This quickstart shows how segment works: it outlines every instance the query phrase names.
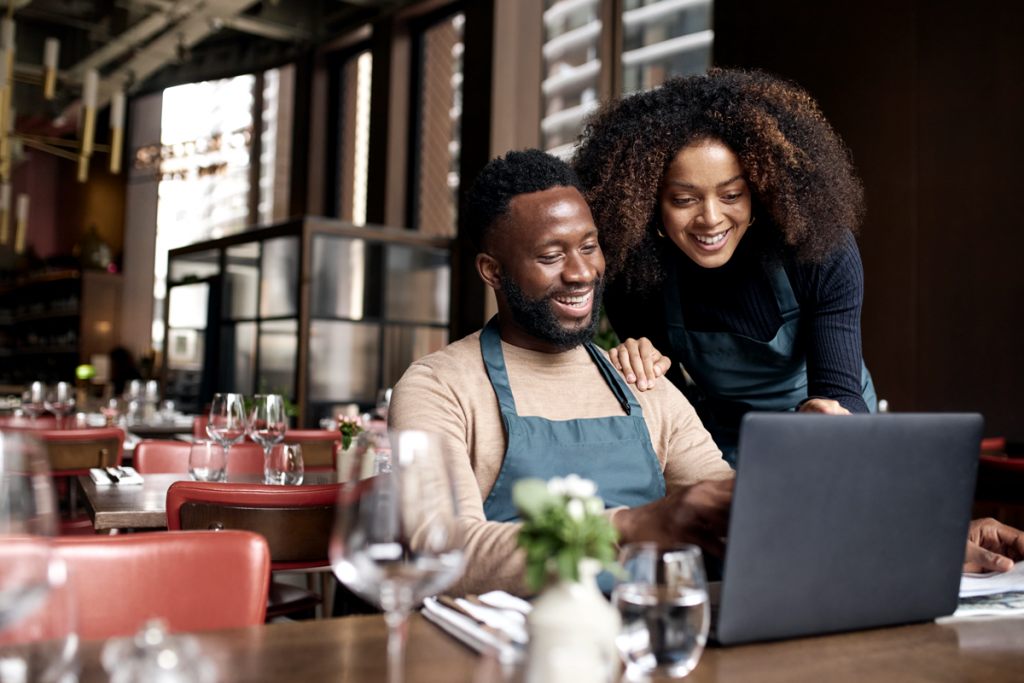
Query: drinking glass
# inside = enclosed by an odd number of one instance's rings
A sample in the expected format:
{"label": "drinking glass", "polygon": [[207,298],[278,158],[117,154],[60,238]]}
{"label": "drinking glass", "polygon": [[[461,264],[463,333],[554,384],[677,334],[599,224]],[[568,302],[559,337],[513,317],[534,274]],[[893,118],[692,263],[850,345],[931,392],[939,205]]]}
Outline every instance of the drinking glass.
{"label": "drinking glass", "polygon": [[655,543],[635,543],[624,546],[619,557],[627,577],[618,580],[611,598],[622,615],[622,628],[615,642],[627,668],[626,673],[631,680],[645,679],[652,676],[685,677],[696,665],[706,644],[710,623],[710,609],[704,565],[700,548],[689,544],[660,545]]}
{"label": "drinking glass", "polygon": [[377,394],[376,411],[380,418],[386,420],[388,414],[393,388],[385,388],[379,390]]}
{"label": "drinking glass", "polygon": [[264,449],[265,477],[265,483],[284,483],[270,480],[271,460],[271,450],[273,446],[284,438],[287,425],[282,396],[274,394],[254,396],[248,422],[248,432],[251,438]]}
{"label": "drinking glass", "polygon": [[247,428],[247,423],[245,414],[243,396],[236,393],[218,393],[214,395],[206,431],[209,436],[223,447],[226,463],[230,447],[244,438]]}
{"label": "drinking glass", "polygon": [[[77,681],[80,668],[77,628],[77,606],[69,568],[61,558],[51,555],[46,566],[46,591],[35,608],[8,628],[0,631],[0,680],[37,681],[43,683],[66,683]],[[14,557],[4,558],[9,561],[18,556],[18,541],[5,544],[5,550]]]}
{"label": "drinking glass", "polygon": [[64,418],[74,410],[76,403],[73,385],[67,382],[58,382],[46,395],[44,406],[46,410],[54,414],[58,419],[58,425],[63,424]]}
{"label": "drinking glass", "polygon": [[36,610],[45,598],[49,589],[48,577],[50,557],[50,541],[56,530],[56,499],[47,461],[41,445],[33,435],[24,432],[0,430],[0,635]]}
{"label": "drinking glass", "polygon": [[218,443],[205,440],[197,440],[192,443],[189,456],[189,471],[193,480],[200,481],[222,482],[226,481],[227,451]]}
{"label": "drinking glass", "polygon": [[276,485],[301,485],[304,475],[304,466],[301,447],[297,445],[276,444],[267,452],[264,483]]}
{"label": "drinking glass", "polygon": [[[389,682],[401,683],[403,676],[407,614],[427,597],[448,589],[461,574],[463,567],[463,539],[458,521],[457,500],[441,437],[421,431],[404,431],[390,433],[392,471],[359,481],[359,476],[351,478],[342,488],[329,550],[333,570],[338,579],[358,595],[383,608],[388,629]],[[371,444],[371,436],[360,440],[354,461],[360,461]]]}
{"label": "drinking glass", "polygon": [[21,406],[23,411],[31,420],[35,420],[41,414],[46,411],[45,400],[46,402],[46,387],[42,382],[36,381],[29,384],[23,392]]}

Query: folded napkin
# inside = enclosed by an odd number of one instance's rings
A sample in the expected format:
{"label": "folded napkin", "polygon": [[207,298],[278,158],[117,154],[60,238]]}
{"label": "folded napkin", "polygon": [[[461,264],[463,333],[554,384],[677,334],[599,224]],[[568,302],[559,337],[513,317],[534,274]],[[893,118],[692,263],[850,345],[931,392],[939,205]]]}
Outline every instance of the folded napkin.
{"label": "folded napkin", "polygon": [[428,598],[424,601],[423,616],[476,651],[495,653],[501,662],[510,664],[522,661],[528,636],[525,626],[525,615],[533,608],[528,602],[500,591],[494,591],[483,595],[454,599],[446,597]]}
{"label": "folded napkin", "polygon": [[90,476],[96,485],[117,485],[121,486],[136,485],[141,485],[144,481],[143,477],[132,467],[122,467],[118,468],[105,468],[107,469],[94,468],[90,469]]}

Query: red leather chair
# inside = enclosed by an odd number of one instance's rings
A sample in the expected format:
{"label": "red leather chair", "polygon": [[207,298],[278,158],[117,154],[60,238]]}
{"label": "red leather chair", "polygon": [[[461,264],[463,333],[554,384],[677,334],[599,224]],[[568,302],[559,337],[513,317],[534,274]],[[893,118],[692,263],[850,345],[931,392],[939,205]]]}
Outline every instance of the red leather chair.
{"label": "red leather chair", "polygon": [[[70,566],[78,617],[78,635],[88,640],[132,635],[150,618],[162,618],[171,633],[258,625],[264,623],[270,572],[270,554],[266,541],[257,534],[240,531],[202,532],[135,534],[110,537],[69,538],[56,540],[55,551]],[[44,638],[46,633],[33,633],[30,619],[22,628],[23,639]],[[0,544],[0,559],[10,555],[13,544]]]}
{"label": "red leather chair", "polygon": [[22,416],[0,416],[0,427],[7,429],[32,429],[36,430],[53,429],[57,429],[57,418],[53,415],[40,415],[33,419]]}
{"label": "red leather chair", "polygon": [[297,430],[288,429],[282,443],[289,445],[299,445],[302,449],[305,471],[335,471],[335,446],[340,437],[338,431],[328,430]]}
{"label": "red leather chair", "polygon": [[[189,473],[188,462],[191,444],[183,441],[157,440],[145,440],[137,444],[134,453],[134,467],[141,474]],[[236,444],[230,448],[228,456],[228,474],[253,473],[262,474],[264,470],[264,458],[262,448],[256,444],[243,442]]]}
{"label": "red leather chair", "polygon": [[[168,490],[166,506],[168,529],[241,529],[261,534],[268,540],[271,556],[271,568],[276,571],[329,567],[328,547],[341,485],[287,486],[180,481],[172,484]],[[322,602],[322,597],[313,592],[284,584],[273,583],[270,588],[267,618],[313,608]]]}
{"label": "red leather chair", "polygon": [[93,534],[92,524],[85,512],[78,507],[76,477],[88,473],[91,468],[115,467],[121,465],[125,432],[116,426],[104,428],[76,429],[69,430],[55,429],[32,430],[43,442],[53,476],[58,479],[59,488],[65,486],[68,493],[68,509],[61,514],[60,535]]}

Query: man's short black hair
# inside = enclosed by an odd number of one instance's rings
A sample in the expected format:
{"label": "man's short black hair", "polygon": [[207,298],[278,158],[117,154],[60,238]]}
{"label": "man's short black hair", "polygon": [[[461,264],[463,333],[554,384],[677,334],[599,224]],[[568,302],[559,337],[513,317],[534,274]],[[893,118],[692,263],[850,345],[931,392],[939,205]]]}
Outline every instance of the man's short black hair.
{"label": "man's short black hair", "polygon": [[508,215],[511,201],[514,197],[559,187],[574,187],[582,193],[581,185],[575,173],[566,162],[552,155],[536,149],[528,149],[521,151],[510,151],[505,156],[494,159],[487,164],[477,177],[467,195],[465,227],[477,251],[485,251],[487,240],[499,221]]}

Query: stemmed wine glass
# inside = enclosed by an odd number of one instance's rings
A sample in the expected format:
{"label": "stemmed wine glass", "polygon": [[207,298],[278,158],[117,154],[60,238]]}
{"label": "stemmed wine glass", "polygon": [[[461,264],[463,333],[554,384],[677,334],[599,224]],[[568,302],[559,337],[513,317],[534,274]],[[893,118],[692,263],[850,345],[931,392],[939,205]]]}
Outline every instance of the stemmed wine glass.
{"label": "stemmed wine glass", "polygon": [[76,403],[73,385],[67,382],[58,382],[47,394],[44,402],[44,406],[46,410],[54,414],[58,420],[58,425],[62,424],[65,417],[74,410]]}
{"label": "stemmed wine glass", "polygon": [[230,447],[244,438],[247,428],[247,424],[244,407],[243,396],[237,393],[215,393],[213,399],[207,429],[207,434],[223,448],[225,464],[229,459],[229,451]]}
{"label": "stemmed wine glass", "polygon": [[26,432],[0,430],[0,639],[5,667],[25,680],[62,680],[65,673],[74,673],[78,662],[73,593],[70,589],[66,565],[51,551],[50,542],[55,534],[57,515],[56,498],[45,453],[35,436]]}
{"label": "stemmed wine glass", "polygon": [[[464,540],[459,526],[456,496],[441,437],[421,431],[404,431],[387,434],[361,433],[352,462],[353,474],[342,488],[329,550],[333,570],[338,579],[358,595],[383,608],[388,629],[389,683],[400,683],[403,679],[404,653],[408,614],[426,597],[435,595],[451,586],[462,573]],[[377,459],[375,454],[387,451],[385,444],[390,444],[391,464],[390,471],[360,481],[359,470],[364,459]]]}
{"label": "stemmed wine glass", "polygon": [[248,432],[251,438],[263,448],[265,457],[264,464],[265,483],[278,483],[271,480],[271,450],[273,446],[284,438],[287,426],[283,400],[282,396],[275,394],[254,396],[248,423]]}
{"label": "stemmed wine glass", "polygon": [[23,392],[21,406],[24,413],[30,417],[33,421],[41,414],[46,411],[45,403],[46,397],[46,387],[41,381],[36,381],[29,384]]}

